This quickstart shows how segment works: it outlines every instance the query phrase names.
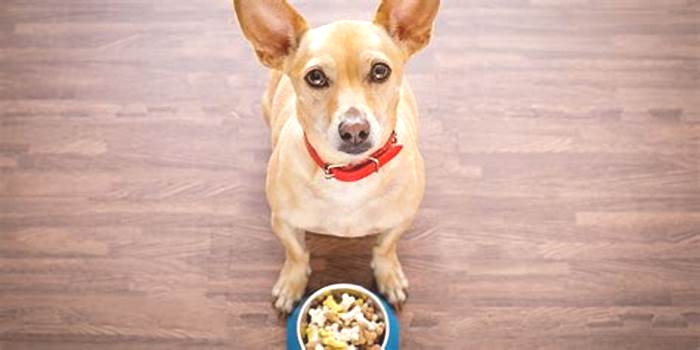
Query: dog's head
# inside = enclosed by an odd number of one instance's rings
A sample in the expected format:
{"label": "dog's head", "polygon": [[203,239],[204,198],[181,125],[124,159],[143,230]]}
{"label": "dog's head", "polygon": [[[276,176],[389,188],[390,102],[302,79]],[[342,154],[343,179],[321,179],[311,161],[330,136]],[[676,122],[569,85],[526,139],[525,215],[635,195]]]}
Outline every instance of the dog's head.
{"label": "dog's head", "polygon": [[283,71],[290,79],[297,96],[296,105],[298,119],[311,143],[328,160],[351,163],[363,158],[381,146],[390,136],[395,127],[398,102],[400,98],[404,64],[411,55],[428,44],[440,0],[383,0],[377,11],[373,22],[343,21],[311,29],[305,20],[284,0],[234,0],[234,7],[244,35],[251,42],[260,61],[270,68]]}

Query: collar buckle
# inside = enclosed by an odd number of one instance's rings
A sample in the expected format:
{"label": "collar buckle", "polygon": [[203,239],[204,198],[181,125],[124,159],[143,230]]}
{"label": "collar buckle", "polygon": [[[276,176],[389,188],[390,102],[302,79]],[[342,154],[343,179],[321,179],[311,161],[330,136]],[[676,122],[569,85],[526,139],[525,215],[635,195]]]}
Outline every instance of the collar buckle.
{"label": "collar buckle", "polygon": [[335,178],[335,175],[331,170],[335,168],[341,168],[346,166],[343,164],[326,164],[323,168],[324,178],[329,179]]}

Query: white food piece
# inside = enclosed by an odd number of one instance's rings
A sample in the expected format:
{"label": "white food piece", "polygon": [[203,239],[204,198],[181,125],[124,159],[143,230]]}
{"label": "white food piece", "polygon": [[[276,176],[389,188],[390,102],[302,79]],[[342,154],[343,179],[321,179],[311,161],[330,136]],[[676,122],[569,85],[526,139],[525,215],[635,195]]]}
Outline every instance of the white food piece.
{"label": "white food piece", "polygon": [[373,331],[377,328],[377,324],[366,319],[361,310],[360,306],[356,306],[348,312],[339,316],[345,321],[354,320],[368,329],[368,330]]}
{"label": "white food piece", "polygon": [[343,293],[341,297],[342,299],[340,305],[341,309],[344,311],[348,311],[353,304],[355,303],[356,299],[355,297],[351,296],[346,293]]}
{"label": "white food piece", "polygon": [[340,332],[339,337],[338,339],[345,342],[349,342],[358,341],[360,337],[360,330],[359,326],[356,326],[348,328],[343,328]]}
{"label": "white food piece", "polygon": [[336,323],[331,324],[333,325],[328,326],[325,328],[326,330],[331,332],[332,333],[332,337],[336,339],[336,340],[340,340],[340,336],[339,325]]}
{"label": "white food piece", "polygon": [[358,313],[361,314],[361,309],[359,306],[355,306],[354,308],[347,312],[339,316],[342,320],[347,322],[356,319]]}
{"label": "white food piece", "polygon": [[314,343],[319,343],[320,341],[319,332],[319,328],[315,325],[309,325],[308,327],[311,331],[308,336],[308,342],[313,344]]}
{"label": "white food piece", "polygon": [[322,327],[326,321],[326,317],[325,317],[323,308],[319,307],[318,307],[314,309],[310,309],[308,313],[311,318],[311,324],[313,325],[317,325]]}

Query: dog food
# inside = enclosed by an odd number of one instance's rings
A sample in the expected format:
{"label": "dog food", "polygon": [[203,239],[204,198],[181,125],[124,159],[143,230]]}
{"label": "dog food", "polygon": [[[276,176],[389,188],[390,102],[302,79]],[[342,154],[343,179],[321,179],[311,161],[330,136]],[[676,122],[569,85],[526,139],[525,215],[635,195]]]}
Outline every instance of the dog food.
{"label": "dog food", "polygon": [[307,317],[302,323],[301,331],[306,350],[380,350],[386,326],[382,313],[372,300],[362,295],[353,296],[346,292],[339,295],[329,294],[311,302]]}

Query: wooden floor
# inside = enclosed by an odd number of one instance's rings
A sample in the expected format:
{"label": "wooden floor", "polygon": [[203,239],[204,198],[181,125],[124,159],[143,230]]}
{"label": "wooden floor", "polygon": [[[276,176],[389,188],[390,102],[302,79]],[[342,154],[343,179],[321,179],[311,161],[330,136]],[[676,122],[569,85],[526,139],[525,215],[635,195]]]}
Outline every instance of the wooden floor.
{"label": "wooden floor", "polygon": [[[421,144],[427,163],[428,187],[416,222],[399,247],[411,286],[409,302],[401,314],[403,349],[564,349],[697,350],[700,346],[700,2],[693,0],[497,0],[444,0],[433,45],[413,61],[409,69],[421,110]],[[270,305],[270,292],[284,253],[270,231],[263,184],[270,147],[259,104],[267,76],[237,28],[228,0],[2,0],[0,10],[0,350],[39,349],[79,350],[94,349],[282,349],[284,328]],[[312,236],[312,289],[337,280],[372,285],[368,240],[349,241]],[[343,18],[370,18],[376,1],[294,1],[315,25]]]}

